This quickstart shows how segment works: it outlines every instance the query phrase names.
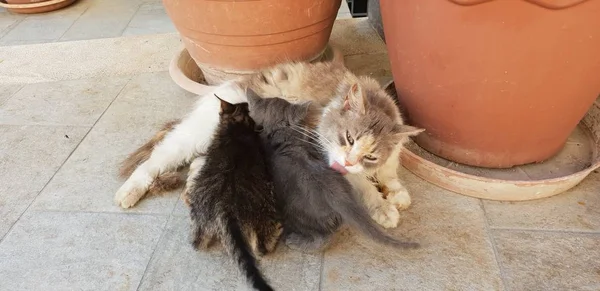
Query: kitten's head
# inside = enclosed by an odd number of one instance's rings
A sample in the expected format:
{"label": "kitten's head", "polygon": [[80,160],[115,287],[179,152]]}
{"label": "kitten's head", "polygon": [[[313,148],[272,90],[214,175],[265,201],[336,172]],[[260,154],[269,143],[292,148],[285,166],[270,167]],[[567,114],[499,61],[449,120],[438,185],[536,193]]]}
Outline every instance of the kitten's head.
{"label": "kitten's head", "polygon": [[219,113],[220,119],[221,124],[241,124],[250,127],[254,127],[254,121],[250,117],[248,107],[248,103],[244,103],[232,104],[225,101],[220,98],[215,93],[215,97],[220,100],[220,109]]}
{"label": "kitten's head", "polygon": [[250,115],[257,125],[266,128],[275,128],[292,125],[296,125],[302,123],[308,113],[310,103],[300,104],[302,105],[292,104],[281,98],[260,98],[253,90],[249,89],[247,91],[247,98],[249,107]]}
{"label": "kitten's head", "polygon": [[[322,143],[327,150],[328,161],[330,165],[342,172],[358,173],[363,171],[372,172],[385,163],[399,144],[405,142],[409,136],[414,136],[424,130],[403,124],[402,120],[396,108],[389,108],[395,105],[391,99],[381,98],[367,98],[366,94],[381,94],[381,92],[371,92],[363,90],[360,84],[355,83],[343,94],[331,102],[324,112],[318,130]],[[377,103],[371,104],[366,100],[372,100]],[[380,102],[376,100],[385,100]]]}

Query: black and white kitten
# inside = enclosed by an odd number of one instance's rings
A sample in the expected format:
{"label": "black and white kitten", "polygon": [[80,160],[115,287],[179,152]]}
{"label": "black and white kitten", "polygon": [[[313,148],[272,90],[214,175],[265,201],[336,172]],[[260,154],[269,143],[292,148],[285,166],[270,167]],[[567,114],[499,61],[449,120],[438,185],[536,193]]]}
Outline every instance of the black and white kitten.
{"label": "black and white kitten", "polygon": [[339,173],[331,168],[326,161],[325,157],[318,147],[318,141],[302,129],[303,122],[309,122],[314,112],[310,104],[295,105],[279,98],[270,98],[262,99],[249,89],[247,93],[250,115],[256,123],[257,128],[261,128],[261,136],[267,157],[277,200],[283,219],[285,242],[291,249],[316,250],[325,246],[330,236],[345,222],[378,242],[400,248],[413,248],[419,245],[415,243],[401,242],[388,235],[373,221],[361,200],[348,181]]}
{"label": "black and white kitten", "polygon": [[259,135],[255,131],[255,124],[248,114],[248,104],[244,103],[233,105],[221,100],[220,121],[212,142],[208,149],[204,163],[189,181],[184,196],[191,209],[193,245],[197,248],[208,248],[214,239],[220,239],[228,253],[236,260],[249,282],[258,290],[273,290],[266,281],[257,266],[256,257],[272,251],[275,247],[282,230],[276,207],[272,184],[269,177],[264,154]]}

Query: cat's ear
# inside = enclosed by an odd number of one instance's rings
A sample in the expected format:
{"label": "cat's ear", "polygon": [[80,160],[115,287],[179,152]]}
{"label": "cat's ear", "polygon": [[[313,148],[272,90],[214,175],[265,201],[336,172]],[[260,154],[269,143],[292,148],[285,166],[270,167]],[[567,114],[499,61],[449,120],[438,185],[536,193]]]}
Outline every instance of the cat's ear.
{"label": "cat's ear", "polygon": [[425,129],[419,128],[412,126],[402,124],[404,125],[397,125],[394,129],[395,133],[402,136],[415,136],[419,134],[424,131],[425,131]]}
{"label": "cat's ear", "polygon": [[365,104],[364,92],[362,88],[359,83],[354,83],[344,97],[343,110],[346,111],[351,110],[360,114],[364,115],[366,111]]}
{"label": "cat's ear", "polygon": [[232,104],[222,99],[218,96],[215,93],[214,95],[215,97],[220,100],[220,114],[231,114],[235,112],[235,105]]}
{"label": "cat's ear", "polygon": [[255,91],[249,88],[246,89],[246,94],[249,105],[252,105],[259,101],[261,98]]}

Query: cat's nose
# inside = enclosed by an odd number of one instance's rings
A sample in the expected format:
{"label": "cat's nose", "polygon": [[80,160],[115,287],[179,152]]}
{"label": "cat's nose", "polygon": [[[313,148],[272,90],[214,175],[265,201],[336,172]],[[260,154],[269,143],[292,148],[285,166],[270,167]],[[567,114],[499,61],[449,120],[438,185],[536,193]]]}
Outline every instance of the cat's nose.
{"label": "cat's nose", "polygon": [[347,167],[354,166],[355,164],[356,163],[352,163],[347,160],[345,160],[345,162],[344,166]]}

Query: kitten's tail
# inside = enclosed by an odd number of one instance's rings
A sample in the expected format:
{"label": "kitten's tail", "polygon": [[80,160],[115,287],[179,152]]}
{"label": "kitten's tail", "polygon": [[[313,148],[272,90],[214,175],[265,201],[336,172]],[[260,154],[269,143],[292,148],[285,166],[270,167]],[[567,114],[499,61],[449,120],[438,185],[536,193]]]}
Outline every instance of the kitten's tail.
{"label": "kitten's tail", "polygon": [[[374,240],[380,243],[394,247],[406,249],[409,248],[418,248],[420,244],[412,242],[405,242],[397,240],[384,232],[384,230],[375,223],[368,213],[367,209],[363,206],[361,201],[358,201],[356,194],[352,191],[346,192],[347,197],[340,196],[341,199],[335,199],[332,207],[341,215],[343,220],[354,228],[358,229],[366,235],[370,236]],[[334,194],[344,195],[340,193],[336,193]]]}
{"label": "kitten's tail", "polygon": [[265,291],[272,291],[274,290],[267,282],[258,268],[256,260],[244,235],[239,225],[235,219],[228,219],[226,222],[226,230],[224,233],[223,244],[231,255],[237,262],[240,268],[248,280],[256,290]]}

